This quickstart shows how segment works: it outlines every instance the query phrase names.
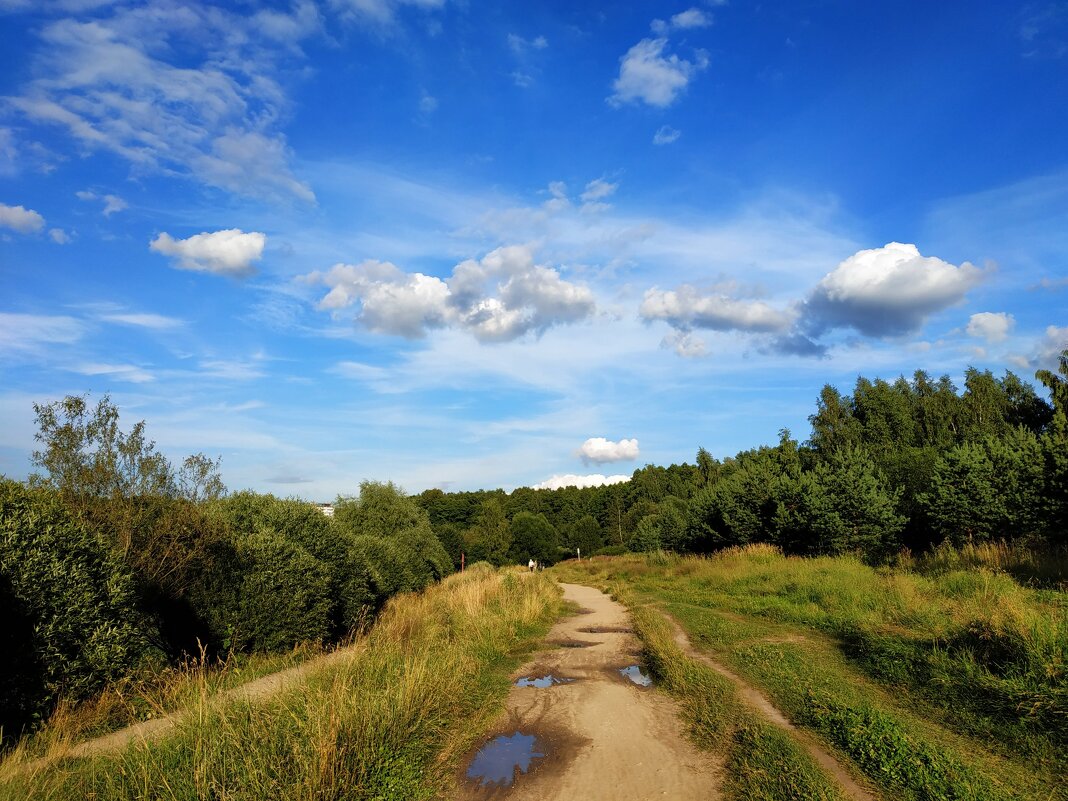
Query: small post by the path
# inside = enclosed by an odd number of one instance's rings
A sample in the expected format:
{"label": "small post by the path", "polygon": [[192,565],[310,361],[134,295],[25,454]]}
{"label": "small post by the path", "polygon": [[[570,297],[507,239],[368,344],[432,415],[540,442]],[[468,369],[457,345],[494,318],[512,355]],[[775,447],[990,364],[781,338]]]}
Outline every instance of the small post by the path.
{"label": "small post by the path", "polygon": [[465,553],[461,552],[461,572],[464,572],[465,566]]}
{"label": "small post by the path", "polygon": [[581,561],[581,552],[580,547],[576,547],[576,555],[578,560]]}

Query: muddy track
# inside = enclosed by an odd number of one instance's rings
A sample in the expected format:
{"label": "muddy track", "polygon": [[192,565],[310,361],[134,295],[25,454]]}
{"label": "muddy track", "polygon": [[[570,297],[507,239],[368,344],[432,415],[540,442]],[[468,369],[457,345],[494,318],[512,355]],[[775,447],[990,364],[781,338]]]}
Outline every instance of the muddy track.
{"label": "muddy track", "polygon": [[709,667],[732,682],[741,700],[772,724],[791,733],[817,763],[834,778],[849,798],[859,801],[876,801],[876,796],[858,784],[849,771],[809,735],[798,728],[758,690],[707,654],[701,652],[694,648],[682,626],[668,612],[658,609],[674,630],[673,638],[675,643],[688,657]]}
{"label": "muddy track", "polygon": [[682,735],[678,706],[667,695],[635,685],[619,671],[638,662],[639,644],[631,632],[628,610],[598,590],[586,586],[562,584],[565,599],[577,603],[583,611],[556,624],[545,642],[550,647],[518,671],[516,678],[551,675],[568,681],[544,687],[513,687],[493,735],[533,735],[544,758],[534,760],[528,773],[513,772],[513,786],[501,784],[483,786],[466,776],[467,760],[459,772],[460,799],[516,799],[520,801],[575,801],[645,801],[650,798],[683,801],[720,798],[721,766],[714,756],[701,751]]}

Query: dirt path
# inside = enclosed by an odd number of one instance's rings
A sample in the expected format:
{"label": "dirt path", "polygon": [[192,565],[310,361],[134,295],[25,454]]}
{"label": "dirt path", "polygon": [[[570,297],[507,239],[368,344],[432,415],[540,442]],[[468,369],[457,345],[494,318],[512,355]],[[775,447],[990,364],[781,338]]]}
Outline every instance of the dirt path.
{"label": "dirt path", "polygon": [[[120,751],[133,742],[144,742],[159,738],[174,728],[185,715],[196,713],[187,709],[130,726],[108,734],[67,747],[56,748],[48,756],[26,763],[21,769],[29,771],[37,770],[58,759],[70,757],[86,757]],[[358,642],[352,645],[315,658],[294,667],[259,678],[233,688],[219,692],[208,699],[210,705],[241,700],[250,702],[270,697],[299,682],[309,673],[341,660],[352,657],[364,648],[363,643]]]}
{"label": "dirt path", "polygon": [[[558,645],[522,668],[519,677],[550,675],[574,681],[547,687],[514,687],[508,697],[505,716],[495,733],[534,735],[549,756],[535,762],[529,773],[519,776],[512,787],[482,787],[461,775],[461,799],[507,798],[520,800],[644,801],[648,799],[694,800],[719,798],[720,766],[711,755],[700,751],[682,736],[678,709],[668,697],[633,684],[618,671],[637,662],[638,642],[630,631],[627,609],[592,587],[563,584],[564,597],[586,610],[559,623],[549,633],[548,643]],[[588,647],[558,647],[583,642]]]}
{"label": "dirt path", "polygon": [[674,641],[687,656],[706,665],[732,682],[743,701],[774,725],[791,732],[812,758],[822,766],[837,781],[848,797],[860,801],[876,801],[876,797],[857,783],[849,772],[829,753],[804,732],[798,730],[791,721],[760,692],[710,656],[695,649],[685,631],[672,616],[661,610],[674,629]]}

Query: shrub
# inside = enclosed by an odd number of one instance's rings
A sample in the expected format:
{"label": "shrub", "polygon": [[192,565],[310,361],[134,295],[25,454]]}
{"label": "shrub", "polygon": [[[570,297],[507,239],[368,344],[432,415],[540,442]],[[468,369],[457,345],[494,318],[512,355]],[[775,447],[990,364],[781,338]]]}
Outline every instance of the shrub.
{"label": "shrub", "polygon": [[273,530],[265,528],[250,534],[234,533],[228,541],[217,546],[210,568],[203,574],[201,583],[192,593],[195,607],[209,624],[219,646],[238,650],[263,651],[287,649],[300,642],[324,640],[330,632],[332,602],[330,594],[331,577],[327,567],[302,547],[289,541]]}
{"label": "shrub", "polygon": [[[13,707],[6,702],[0,715],[14,717],[7,724],[25,723],[27,714],[44,712],[57,698],[83,699],[102,688],[106,683],[127,673],[146,657],[149,647],[147,624],[137,610],[133,579],[127,567],[113,555],[102,540],[72,517],[54,492],[29,489],[15,482],[0,480],[0,588],[7,601],[4,607],[10,637],[31,651],[25,657],[40,670],[39,678],[23,676],[14,688],[5,682],[5,694],[15,695]],[[7,661],[5,671],[17,674],[21,669],[16,662]]]}

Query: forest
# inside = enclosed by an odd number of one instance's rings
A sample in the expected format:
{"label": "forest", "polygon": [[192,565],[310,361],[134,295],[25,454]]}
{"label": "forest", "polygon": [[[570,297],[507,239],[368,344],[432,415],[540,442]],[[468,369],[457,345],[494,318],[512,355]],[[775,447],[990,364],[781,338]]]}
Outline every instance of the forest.
{"label": "forest", "polygon": [[223,655],[283,652],[302,642],[336,643],[370,626],[393,594],[420,590],[466,564],[555,563],[573,556],[658,551],[705,554],[741,544],[769,543],[788,555],[856,554],[874,566],[939,549],[944,553],[994,542],[1020,553],[1050,553],[1050,559],[1019,559],[1026,580],[1062,583],[1068,509],[1068,355],[1064,351],[1057,372],[1037,372],[1043,394],[1015,375],[966,370],[963,389],[921,372],[892,382],[859,377],[849,396],[828,384],[820,393],[804,443],[783,429],[779,442],[718,460],[701,447],[692,465],[644,466],[626,483],[586,489],[443,492],[434,488],[410,497],[392,483],[363,481],[354,495],[338,497],[332,519],[304,500],[225,489],[216,462],[198,453],[175,466],[154,447],[143,421],[123,431],[117,407],[106,397],[94,404],[79,395],[37,406],[37,472],[25,482],[0,480],[0,601],[9,614],[0,645],[0,725],[7,744],[45,721],[58,704],[88,700],[122,677],[178,666],[189,654]]}

